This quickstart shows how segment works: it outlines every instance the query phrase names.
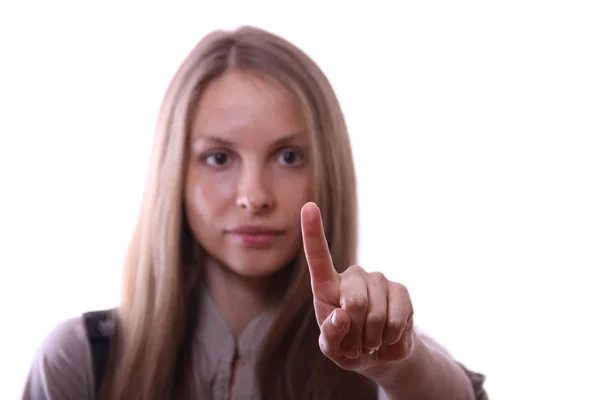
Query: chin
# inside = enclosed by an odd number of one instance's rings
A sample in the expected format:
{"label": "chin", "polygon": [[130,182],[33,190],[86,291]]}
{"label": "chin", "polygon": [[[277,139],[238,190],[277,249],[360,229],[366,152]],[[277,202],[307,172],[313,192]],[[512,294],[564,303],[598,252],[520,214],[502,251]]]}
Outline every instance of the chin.
{"label": "chin", "polygon": [[243,262],[237,262],[233,261],[226,264],[232,272],[243,277],[253,279],[261,279],[268,278],[275,275],[285,269],[290,263],[285,262],[274,264],[272,260],[270,262],[260,261],[248,263],[248,259]]}

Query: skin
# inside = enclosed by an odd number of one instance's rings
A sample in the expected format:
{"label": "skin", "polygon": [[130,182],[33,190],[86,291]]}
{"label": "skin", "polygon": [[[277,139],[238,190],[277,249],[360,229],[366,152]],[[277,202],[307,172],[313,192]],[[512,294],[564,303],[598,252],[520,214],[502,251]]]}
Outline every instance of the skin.
{"label": "skin", "polygon": [[367,273],[363,268],[356,266],[350,267],[343,274],[338,274],[333,266],[323,229],[319,210],[314,203],[308,203],[302,210],[302,228],[305,252],[309,266],[317,320],[322,330],[320,345],[323,353],[344,368],[358,371],[367,371],[387,361],[404,359],[411,354],[414,343],[413,326],[413,309],[411,300],[406,287],[399,283],[388,281],[381,272]]}
{"label": "skin", "polygon": [[[311,174],[308,136],[292,97],[284,88],[266,78],[248,72],[232,71],[210,83],[200,100],[193,122],[185,189],[185,210],[192,232],[208,254],[205,270],[205,280],[209,291],[235,334],[239,334],[252,318],[277,302],[285,289],[286,267],[297,255],[298,249],[303,246],[309,265],[317,321],[321,330],[319,345],[323,353],[342,368],[363,374],[378,383],[391,399],[468,399],[473,397],[467,377],[452,360],[429,347],[416,336],[413,329],[413,308],[408,290],[402,284],[390,281],[380,272],[369,273],[356,265],[339,275],[332,264],[318,207],[310,202]],[[252,245],[231,234],[230,230],[243,224],[264,224],[282,231],[269,245]]]}
{"label": "skin", "polygon": [[[296,258],[302,243],[299,211],[310,198],[311,172],[309,165],[309,137],[292,97],[283,87],[260,75],[241,71],[231,71],[212,82],[206,89],[197,107],[191,133],[185,190],[185,210],[192,232],[209,256],[205,266],[207,287],[234,332],[239,334],[249,320],[276,302],[285,289],[286,273],[281,269]],[[227,231],[246,224],[262,224],[282,231],[269,246],[254,246],[245,244]]]}
{"label": "skin", "polygon": [[412,302],[407,288],[399,283],[387,280],[381,272],[368,273],[362,267],[354,266],[339,274],[333,266],[324,232],[319,209],[314,203],[306,203],[301,212],[301,221],[305,252],[309,266],[316,316],[321,332],[319,343],[322,353],[342,368],[359,373],[377,382],[384,390],[389,399],[475,399],[468,377],[450,357],[424,342],[414,331]]}

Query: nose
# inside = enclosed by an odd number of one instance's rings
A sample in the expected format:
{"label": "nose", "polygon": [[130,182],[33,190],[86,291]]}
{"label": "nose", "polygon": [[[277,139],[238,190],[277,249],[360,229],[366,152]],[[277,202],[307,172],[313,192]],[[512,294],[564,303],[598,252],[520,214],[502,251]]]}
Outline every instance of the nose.
{"label": "nose", "polygon": [[269,184],[269,180],[265,172],[258,168],[250,168],[243,173],[239,183],[239,187],[236,202],[237,206],[250,212],[256,214],[270,210],[275,206],[275,200]]}

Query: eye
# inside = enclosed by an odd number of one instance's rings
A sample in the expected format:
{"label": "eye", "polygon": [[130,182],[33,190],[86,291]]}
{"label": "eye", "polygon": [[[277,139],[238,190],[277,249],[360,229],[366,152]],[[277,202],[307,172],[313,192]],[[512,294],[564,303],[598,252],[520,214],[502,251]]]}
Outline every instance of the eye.
{"label": "eye", "polygon": [[278,161],[285,165],[295,166],[303,162],[303,155],[301,151],[289,149],[290,150],[285,150],[280,153]]}
{"label": "eye", "polygon": [[227,153],[221,152],[213,152],[215,153],[208,154],[204,159],[206,163],[213,167],[220,168],[221,168],[227,165],[230,161],[230,157]]}

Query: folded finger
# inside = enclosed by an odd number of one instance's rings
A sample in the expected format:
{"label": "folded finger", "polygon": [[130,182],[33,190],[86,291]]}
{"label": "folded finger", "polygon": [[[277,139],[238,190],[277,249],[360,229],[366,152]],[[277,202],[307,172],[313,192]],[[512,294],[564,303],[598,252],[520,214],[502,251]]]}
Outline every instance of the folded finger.
{"label": "folded finger", "polygon": [[342,343],[349,330],[351,323],[349,315],[342,309],[338,308],[331,313],[326,319],[321,326],[321,334],[319,338],[319,345],[323,354],[336,363],[341,363],[346,357],[342,349]]}
{"label": "folded finger", "polygon": [[387,280],[383,274],[379,272],[375,272],[368,275],[367,284],[369,301],[365,321],[363,332],[363,347],[369,352],[378,350],[382,343],[384,329],[386,324],[387,314],[387,299],[388,295],[387,284]]}
{"label": "folded finger", "polygon": [[388,286],[387,318],[383,334],[383,343],[390,345],[397,343],[401,338],[402,334],[407,327],[408,322],[412,318],[413,310],[412,304],[406,287],[398,283],[391,282]]}
{"label": "folded finger", "polygon": [[362,350],[363,329],[366,315],[369,304],[368,291],[366,279],[366,273],[359,267],[351,267],[343,274],[340,289],[340,303],[341,307],[349,316],[351,320],[351,324],[349,332],[344,341],[343,346],[349,357],[356,353],[360,354]]}

